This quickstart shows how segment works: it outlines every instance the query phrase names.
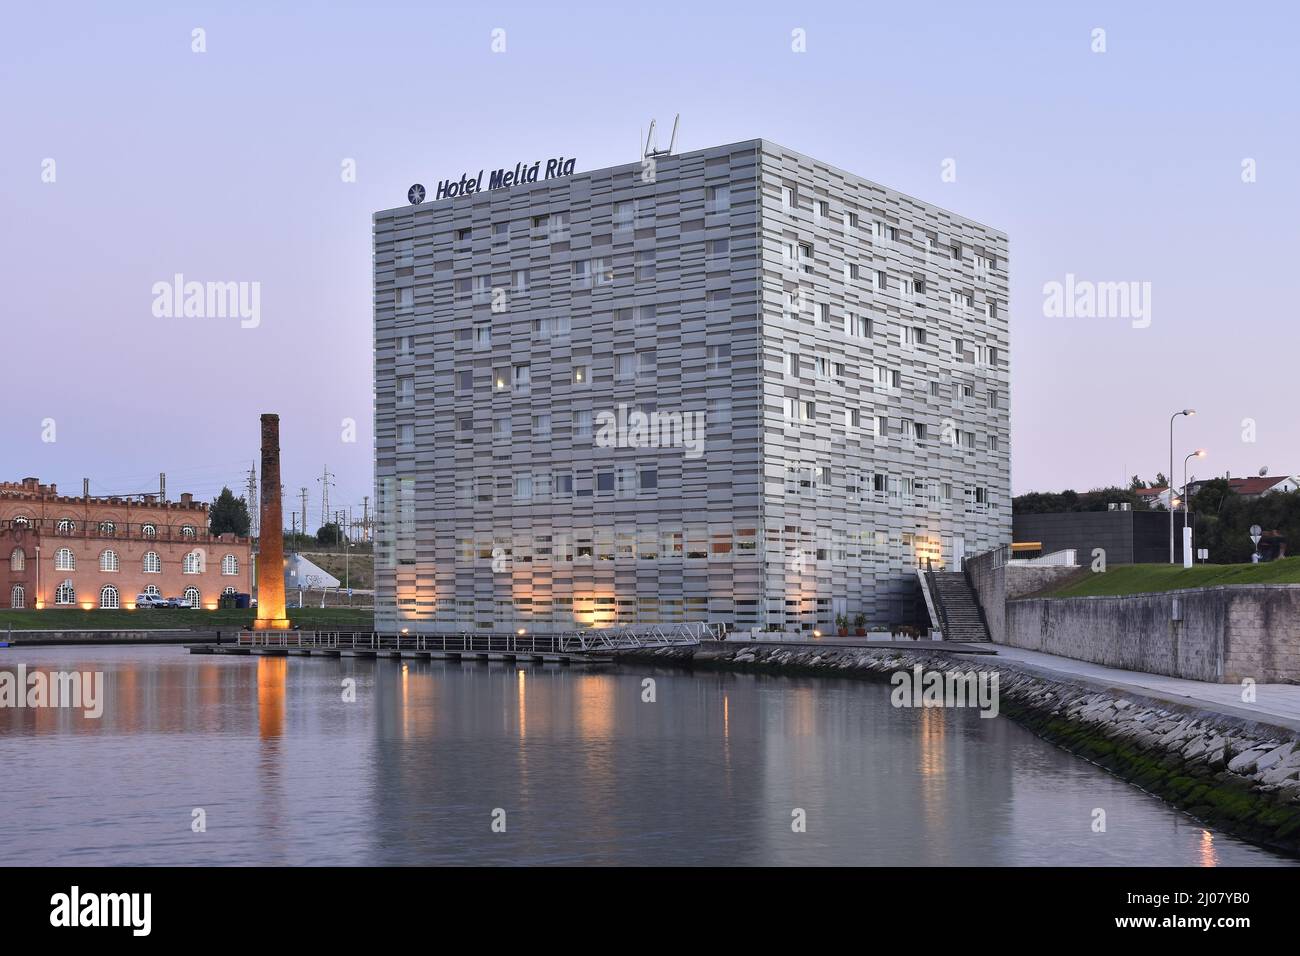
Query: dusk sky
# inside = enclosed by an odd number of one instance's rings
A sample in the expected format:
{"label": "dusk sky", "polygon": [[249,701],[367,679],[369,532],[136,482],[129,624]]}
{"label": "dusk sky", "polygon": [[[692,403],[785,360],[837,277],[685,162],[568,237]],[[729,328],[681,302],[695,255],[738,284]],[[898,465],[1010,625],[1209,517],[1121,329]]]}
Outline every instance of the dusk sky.
{"label": "dusk sky", "polygon": [[[372,491],[371,213],[404,203],[408,185],[558,156],[577,157],[577,172],[637,161],[640,133],[657,117],[664,147],[675,112],[682,113],[679,152],[761,136],[1000,229],[1010,236],[1013,491],[1093,488],[1168,469],[1168,415],[1190,405],[1201,413],[1177,427],[1178,460],[1200,445],[1210,451],[1198,474],[1300,473],[1300,423],[1294,392],[1300,145],[1300,16],[1291,4],[1085,3],[747,3],[726,14],[701,3],[652,2],[613,12],[611,5],[330,3],[78,4],[11,5],[0,41],[4,149],[0,150],[0,253],[4,266],[0,480],[38,476],[76,494],[87,476],[95,494],[152,491],[165,470],[170,495],[240,490],[258,453],[258,413],[280,412],[288,513],[306,485],[316,528],[322,467],[335,472],[334,507],[359,506]],[[260,283],[260,325],[245,329],[238,318],[155,317],[153,286],[181,273],[187,280]],[[1046,317],[1043,287],[1070,274],[1083,281],[1151,283],[1149,328],[1123,318]],[[492,29],[506,30],[506,53],[491,52]],[[807,53],[791,52],[793,29],[806,30]],[[347,418],[357,421],[356,442],[342,441]],[[946,159],[955,160],[956,182],[940,178]],[[192,51],[194,29],[203,29],[206,52]],[[1105,52],[1094,52],[1094,29],[1105,29]],[[356,182],[343,181],[346,161],[355,160]]]}

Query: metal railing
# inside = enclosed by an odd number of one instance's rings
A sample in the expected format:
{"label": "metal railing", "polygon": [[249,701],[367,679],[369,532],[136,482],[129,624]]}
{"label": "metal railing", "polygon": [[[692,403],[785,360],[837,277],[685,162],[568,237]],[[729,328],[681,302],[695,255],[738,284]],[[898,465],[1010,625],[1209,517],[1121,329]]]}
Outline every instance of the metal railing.
{"label": "metal railing", "polygon": [[697,645],[703,640],[721,640],[722,625],[691,623],[636,630],[628,628],[591,629],[551,634],[476,634],[472,633],[411,635],[325,631],[245,631],[238,634],[234,643],[236,647],[299,648],[326,650],[442,652],[524,654],[588,654],[647,648]]}

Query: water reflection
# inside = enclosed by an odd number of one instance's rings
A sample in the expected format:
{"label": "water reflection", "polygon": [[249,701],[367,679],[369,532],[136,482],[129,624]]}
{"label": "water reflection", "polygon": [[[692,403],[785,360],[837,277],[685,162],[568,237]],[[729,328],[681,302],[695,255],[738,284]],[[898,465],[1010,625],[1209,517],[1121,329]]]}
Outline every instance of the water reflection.
{"label": "water reflection", "polygon": [[[1208,829],[1002,719],[981,720],[974,711],[892,708],[886,684],[744,675],[338,659],[193,657],[173,648],[60,649],[7,651],[2,664],[103,670],[107,703],[100,721],[69,711],[0,710],[0,762],[23,771],[0,777],[0,861],[261,864],[303,863],[990,864],[1040,863],[1216,865],[1281,861]],[[198,841],[187,833],[191,807],[207,810],[209,831]],[[1090,812],[1107,808],[1108,833],[1092,833]],[[807,832],[790,829],[795,808],[807,812]],[[507,832],[492,832],[492,813],[506,810]],[[641,697],[646,675],[657,681],[653,703]],[[356,682],[355,702],[340,692],[348,679]]]}

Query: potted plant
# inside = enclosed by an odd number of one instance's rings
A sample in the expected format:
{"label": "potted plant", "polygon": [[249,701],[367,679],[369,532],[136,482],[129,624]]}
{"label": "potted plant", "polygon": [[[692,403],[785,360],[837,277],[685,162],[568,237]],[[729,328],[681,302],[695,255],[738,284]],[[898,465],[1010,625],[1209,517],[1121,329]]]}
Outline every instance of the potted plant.
{"label": "potted plant", "polygon": [[848,620],[846,615],[842,614],[837,614],[835,620],[839,636],[844,637],[848,636]]}
{"label": "potted plant", "polygon": [[855,635],[861,637],[866,636],[866,618],[864,613],[858,612],[854,618]]}

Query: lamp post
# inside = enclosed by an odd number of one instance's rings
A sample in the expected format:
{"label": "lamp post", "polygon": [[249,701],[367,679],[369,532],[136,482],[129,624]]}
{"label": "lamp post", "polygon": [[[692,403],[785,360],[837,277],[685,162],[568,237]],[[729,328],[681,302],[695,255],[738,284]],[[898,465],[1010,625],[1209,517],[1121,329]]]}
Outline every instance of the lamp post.
{"label": "lamp post", "polygon": [[1189,505],[1190,495],[1188,486],[1187,465],[1191,458],[1203,458],[1208,453],[1203,449],[1199,449],[1185,456],[1184,465],[1183,497],[1184,513],[1184,567],[1190,567],[1192,563],[1189,516]]}
{"label": "lamp post", "polygon": [[1173,447],[1173,428],[1174,420],[1180,416],[1190,416],[1196,413],[1194,409],[1185,409],[1173,414],[1170,419],[1170,457],[1168,481],[1170,519],[1169,524],[1169,564],[1173,564],[1175,560],[1174,530],[1173,479],[1174,452]]}

